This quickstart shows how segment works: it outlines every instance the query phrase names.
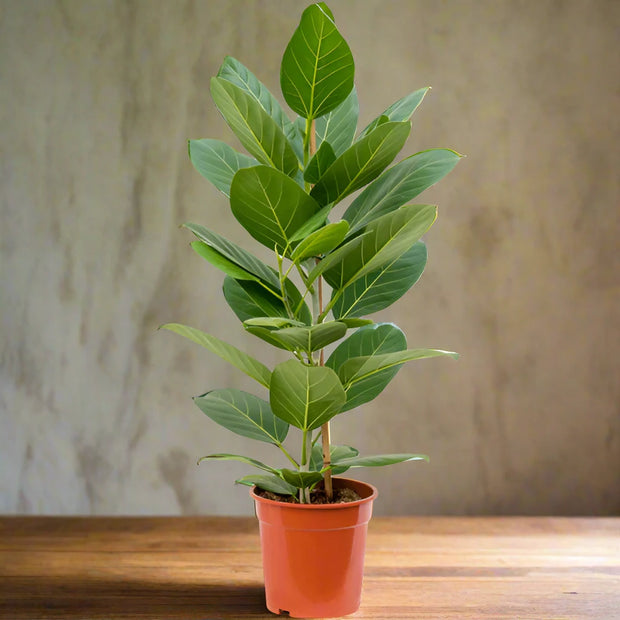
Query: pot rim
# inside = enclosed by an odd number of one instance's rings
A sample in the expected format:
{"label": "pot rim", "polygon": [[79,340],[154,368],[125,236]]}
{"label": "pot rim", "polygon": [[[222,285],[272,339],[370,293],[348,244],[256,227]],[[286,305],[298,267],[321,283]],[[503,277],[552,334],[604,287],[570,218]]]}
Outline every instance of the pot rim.
{"label": "pot rim", "polygon": [[283,502],[262,497],[255,492],[257,487],[253,486],[250,490],[249,494],[255,501],[272,506],[277,506],[288,509],[297,510],[341,510],[356,507],[374,501],[378,495],[378,489],[373,485],[369,483],[353,479],[335,477],[332,479],[344,482],[353,482],[368,487],[371,492],[369,496],[350,502],[331,504],[307,504]]}

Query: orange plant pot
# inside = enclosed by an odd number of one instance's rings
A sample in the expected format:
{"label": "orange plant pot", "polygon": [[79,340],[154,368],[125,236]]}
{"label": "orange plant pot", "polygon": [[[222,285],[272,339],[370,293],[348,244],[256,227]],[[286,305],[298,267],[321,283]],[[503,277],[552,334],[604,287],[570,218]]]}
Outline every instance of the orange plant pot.
{"label": "orange plant pot", "polygon": [[371,517],[373,501],[377,496],[377,489],[370,484],[342,478],[333,478],[334,488],[348,487],[354,489],[362,499],[358,501],[340,504],[293,504],[266,499],[256,494],[253,488],[250,493],[255,502],[256,515],[259,521],[267,608],[272,612],[298,618],[319,618],[336,617],[354,613],[360,605],[367,526]]}

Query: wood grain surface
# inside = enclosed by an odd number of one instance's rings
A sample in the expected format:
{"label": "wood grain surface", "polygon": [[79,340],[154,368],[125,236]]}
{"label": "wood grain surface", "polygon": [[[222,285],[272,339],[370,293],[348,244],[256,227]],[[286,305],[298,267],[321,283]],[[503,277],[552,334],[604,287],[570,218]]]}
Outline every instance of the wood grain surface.
{"label": "wood grain surface", "polygon": [[[0,517],[0,617],[15,620],[26,618],[118,618],[231,619],[276,617],[265,611],[257,524],[254,519],[197,517],[186,518]],[[370,523],[362,607],[352,618],[486,619],[620,620],[620,518],[503,518],[416,517],[412,518],[376,518]]]}

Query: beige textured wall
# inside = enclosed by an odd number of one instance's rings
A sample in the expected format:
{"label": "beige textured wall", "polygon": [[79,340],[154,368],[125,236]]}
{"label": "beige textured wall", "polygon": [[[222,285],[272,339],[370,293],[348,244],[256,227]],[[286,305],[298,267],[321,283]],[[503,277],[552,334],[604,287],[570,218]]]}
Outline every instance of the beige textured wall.
{"label": "beige textured wall", "polygon": [[[188,220],[203,223],[244,244],[248,238],[229,213],[226,201],[194,172],[186,156],[186,138],[231,136],[209,99],[208,82],[226,53],[236,56],[277,92],[280,56],[305,3],[281,0],[193,1],[4,1],[0,2],[0,174],[1,226],[0,511],[33,513],[251,513],[245,489],[231,485],[244,467],[220,464],[195,467],[196,457],[213,451],[248,452],[266,459],[271,451],[220,430],[195,409],[189,397],[217,386],[253,388],[247,380],[192,344],[154,328],[170,320],[188,323],[225,337],[272,365],[281,358],[241,331],[220,294],[221,276],[193,255],[178,224]],[[408,91],[430,84],[434,89],[417,113],[406,153],[446,145],[468,155],[451,175],[424,197],[440,205],[439,221],[428,235],[429,267],[411,295],[377,317],[400,324],[413,346],[434,346],[461,351],[461,361],[433,360],[404,367],[385,395],[334,423],[335,441],[347,441],[366,452],[417,450],[431,454],[431,465],[407,464],[358,475],[380,485],[379,513],[619,514],[620,510],[619,233],[617,38],[620,4],[612,1],[332,0],[331,7],[355,54],[363,123]]]}

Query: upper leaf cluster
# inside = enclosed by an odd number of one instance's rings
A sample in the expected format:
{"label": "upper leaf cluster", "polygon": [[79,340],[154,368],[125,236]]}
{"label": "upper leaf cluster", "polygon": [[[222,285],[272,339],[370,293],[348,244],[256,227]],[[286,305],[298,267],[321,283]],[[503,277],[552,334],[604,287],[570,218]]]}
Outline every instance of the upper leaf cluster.
{"label": "upper leaf cluster", "polygon": [[[358,133],[358,98],[354,83],[354,61],[349,47],[335,25],[333,14],[322,1],[306,8],[281,60],[280,83],[285,102],[299,116],[291,121],[276,98],[254,74],[238,60],[228,56],[211,82],[211,95],[222,116],[248,154],[214,139],[189,140],[189,156],[196,169],[230,200],[231,213],[254,240],[275,252],[273,266],[212,230],[197,224],[184,225],[197,237],[191,246],[200,256],[225,273],[224,298],[250,334],[292,354],[292,358],[276,366],[273,371],[241,351],[206,333],[174,323],[164,326],[195,341],[249,375],[270,391],[268,401],[238,390],[214,390],[194,400],[210,418],[238,434],[274,444],[283,450],[295,470],[275,469],[245,457],[218,453],[208,458],[241,460],[267,472],[240,480],[282,492],[313,486],[320,478],[316,452],[307,443],[310,433],[338,414],[376,398],[406,361],[454,353],[433,349],[408,349],[404,334],[397,326],[362,318],[389,307],[412,287],[422,274],[428,255],[421,239],[437,218],[436,206],[409,202],[452,170],[461,156],[451,149],[428,149],[392,165],[411,132],[411,117],[430,89],[420,88],[389,106]],[[389,457],[359,457],[352,447],[339,446],[329,467],[373,466],[414,459],[421,455],[393,455]],[[305,434],[300,459],[293,458],[282,445],[291,424]],[[329,220],[333,206],[361,189],[338,222]],[[324,365],[316,352],[341,339]],[[329,296],[323,294],[323,283],[330,285]]]}

